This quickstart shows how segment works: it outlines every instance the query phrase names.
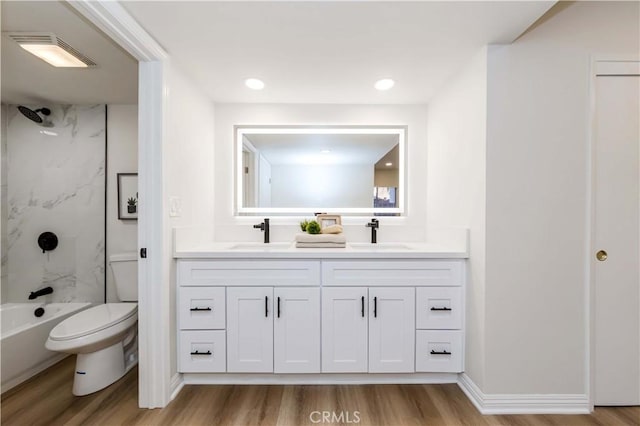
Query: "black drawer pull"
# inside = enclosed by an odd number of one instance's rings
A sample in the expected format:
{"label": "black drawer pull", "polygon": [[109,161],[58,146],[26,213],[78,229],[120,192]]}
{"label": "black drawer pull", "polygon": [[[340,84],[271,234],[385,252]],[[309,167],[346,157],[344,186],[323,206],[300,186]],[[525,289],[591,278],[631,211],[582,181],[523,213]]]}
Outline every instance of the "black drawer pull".
{"label": "black drawer pull", "polygon": [[364,311],[364,296],[362,296],[361,299],[361,315],[364,319],[365,314]]}
{"label": "black drawer pull", "polygon": [[374,297],[374,317],[377,318],[377,297]]}
{"label": "black drawer pull", "polygon": [[280,297],[277,297],[277,317],[280,318]]}
{"label": "black drawer pull", "polygon": [[265,317],[268,317],[268,296],[265,296]]}
{"label": "black drawer pull", "polygon": [[201,308],[197,307],[195,308],[191,308],[190,311],[212,311],[212,309],[211,307]]}
{"label": "black drawer pull", "polygon": [[442,308],[435,307],[431,307],[430,310],[433,311],[452,311],[452,309],[447,307],[440,307]]}
{"label": "black drawer pull", "polygon": [[431,353],[433,355],[451,355],[451,352],[447,351],[448,350],[439,351],[431,350],[430,354]]}
{"label": "black drawer pull", "polygon": [[207,352],[200,352],[197,350],[193,352],[191,352],[191,355],[197,355],[208,356],[212,355],[212,352],[208,350]]}

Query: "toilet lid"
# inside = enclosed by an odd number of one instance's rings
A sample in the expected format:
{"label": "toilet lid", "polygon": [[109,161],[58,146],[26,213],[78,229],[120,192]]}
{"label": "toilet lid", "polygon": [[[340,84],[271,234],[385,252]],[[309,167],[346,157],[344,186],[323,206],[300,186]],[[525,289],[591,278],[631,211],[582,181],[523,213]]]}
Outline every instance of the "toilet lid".
{"label": "toilet lid", "polygon": [[80,337],[97,332],[127,319],[137,314],[137,303],[109,303],[90,308],[80,312],[66,319],[56,326],[50,333],[49,337],[54,340],[67,340]]}

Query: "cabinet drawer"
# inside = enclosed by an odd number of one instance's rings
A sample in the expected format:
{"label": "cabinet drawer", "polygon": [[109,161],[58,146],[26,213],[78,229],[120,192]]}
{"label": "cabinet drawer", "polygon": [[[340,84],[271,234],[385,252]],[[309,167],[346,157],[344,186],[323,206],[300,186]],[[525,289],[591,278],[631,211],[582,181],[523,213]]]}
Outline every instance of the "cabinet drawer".
{"label": "cabinet drawer", "polygon": [[179,325],[180,329],[225,329],[225,287],[181,287],[179,290]]}
{"label": "cabinet drawer", "polygon": [[462,287],[423,287],[417,288],[416,305],[416,329],[462,329]]}
{"label": "cabinet drawer", "polygon": [[412,261],[322,261],[322,268],[323,285],[370,286],[460,286],[462,282],[462,261],[446,261],[418,260]]}
{"label": "cabinet drawer", "polygon": [[233,261],[185,261],[178,261],[178,284],[182,286],[208,286],[212,285],[219,286],[316,286],[320,284],[320,261],[297,260],[277,261],[245,261],[241,260]]}
{"label": "cabinet drawer", "polygon": [[463,371],[462,360],[463,360],[462,347],[462,341],[463,335],[461,331],[437,331],[417,330],[416,335],[416,372],[450,372],[455,373]]}
{"label": "cabinet drawer", "polygon": [[179,372],[226,372],[226,333],[222,330],[217,331],[182,331],[179,333],[180,337],[179,348]]}

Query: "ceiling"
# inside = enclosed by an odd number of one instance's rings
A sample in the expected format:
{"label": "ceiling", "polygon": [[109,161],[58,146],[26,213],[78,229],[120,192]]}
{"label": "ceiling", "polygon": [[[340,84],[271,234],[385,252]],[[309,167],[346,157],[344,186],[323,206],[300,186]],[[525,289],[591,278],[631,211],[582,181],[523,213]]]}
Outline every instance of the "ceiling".
{"label": "ceiling", "polygon": [[[3,103],[40,105],[49,103],[72,104],[95,104],[99,103],[120,104],[137,104],[137,82],[138,78],[137,61],[97,29],[75,13],[69,6],[59,1],[0,1],[2,38],[1,45],[1,95]],[[79,69],[69,68],[55,68],[25,51],[4,33],[11,31],[23,31],[52,32],[76,49],[99,64],[96,68]]]}
{"label": "ceiling", "polygon": [[[132,15],[169,53],[173,62],[215,102],[318,103],[426,103],[448,77],[457,71],[485,44],[511,43],[552,6],[554,1],[434,2],[321,1],[277,2],[156,1],[134,2],[123,1],[123,5]],[[385,92],[376,91],[372,86],[375,81],[386,76],[396,81],[395,88]],[[261,78],[267,86],[263,91],[252,91],[242,84],[249,77]]]}
{"label": "ceiling", "polygon": [[[522,33],[555,3],[551,1],[439,2],[317,1],[280,2],[204,1],[120,1],[142,26],[169,52],[174,63],[215,102],[306,103],[426,103],[447,78],[460,69],[481,46],[493,43],[510,43]],[[2,102],[31,104],[50,103],[137,103],[137,61],[62,1],[10,1],[2,0],[1,31],[26,31],[53,32],[75,48],[98,63],[98,67],[87,69],[55,68],[29,54],[3,34],[2,39]],[[386,92],[373,90],[373,82],[384,77],[394,78],[397,86]],[[242,82],[250,76],[263,79],[267,87],[261,91],[251,91]]]}

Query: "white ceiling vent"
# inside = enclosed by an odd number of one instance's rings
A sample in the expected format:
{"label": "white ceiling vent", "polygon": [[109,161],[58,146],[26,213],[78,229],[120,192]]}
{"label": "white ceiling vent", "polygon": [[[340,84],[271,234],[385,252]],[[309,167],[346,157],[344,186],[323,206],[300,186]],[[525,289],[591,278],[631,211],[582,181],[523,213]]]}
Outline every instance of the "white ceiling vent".
{"label": "white ceiling vent", "polygon": [[61,67],[94,67],[98,65],[95,62],[52,33],[34,32],[10,32],[6,34],[24,49],[44,60],[54,66]]}

